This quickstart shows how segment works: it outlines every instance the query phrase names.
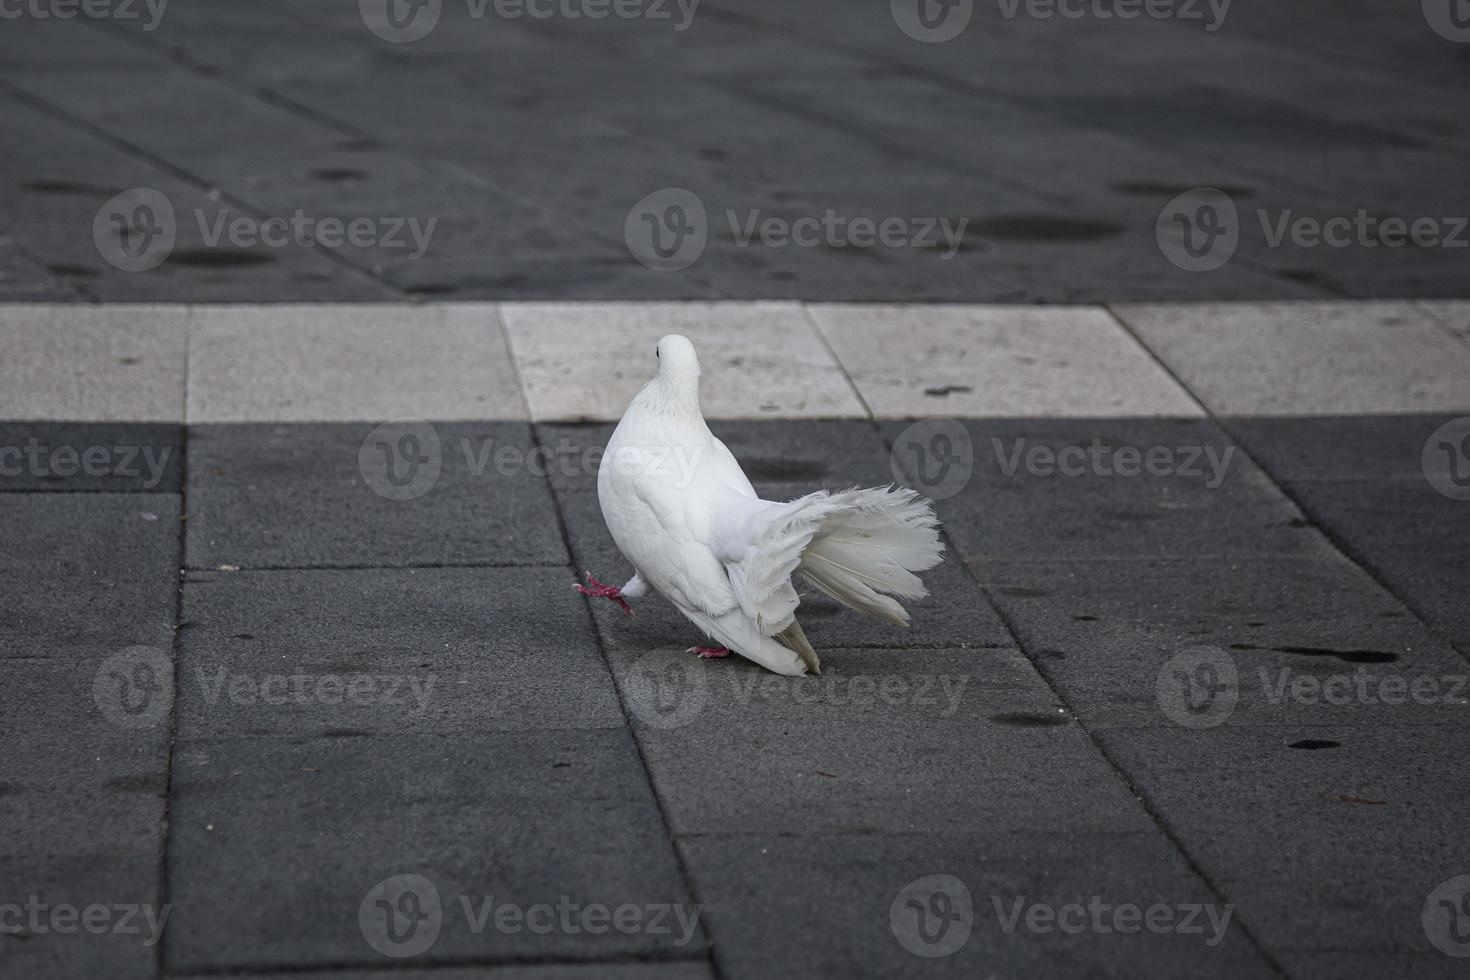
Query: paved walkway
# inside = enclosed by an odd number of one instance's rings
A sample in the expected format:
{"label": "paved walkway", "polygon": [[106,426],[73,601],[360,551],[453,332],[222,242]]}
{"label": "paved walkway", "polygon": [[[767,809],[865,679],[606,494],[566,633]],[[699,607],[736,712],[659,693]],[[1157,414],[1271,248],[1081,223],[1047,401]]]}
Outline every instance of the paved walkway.
{"label": "paved walkway", "polygon": [[[1460,907],[1470,892],[1466,782],[1470,478],[1467,303],[1219,304],[1061,308],[716,304],[292,307],[17,306],[0,309],[0,419],[0,511],[0,708],[0,972],[7,976],[764,977],[774,976],[1239,977],[1461,976]],[[669,328],[699,342],[715,427],[768,496],[901,479],[936,497],[949,551],[907,632],[841,613],[818,597],[802,607],[828,672],[797,682],[682,652],[698,636],[657,599],[629,618],[569,588],[582,568],[615,582],[628,571],[603,529],[594,490],[598,446]]]}
{"label": "paved walkway", "polygon": [[[87,0],[108,17],[5,17],[0,35],[0,100],[7,134],[0,151],[0,299],[175,301],[686,298],[1045,302],[1364,297],[1465,297],[1470,116],[1463,43],[1448,0],[1390,8],[1371,0],[1238,3],[1179,0],[1131,4],[1029,0],[951,4],[942,23],[924,28],[914,3],[765,0],[441,0],[392,8],[417,13],[397,29],[386,19],[387,0],[187,0],[167,4]],[[120,228],[133,227],[163,265],[121,255]],[[637,15],[595,19],[562,14],[602,6]],[[643,266],[630,253],[654,257],[654,230],[670,256]]]}

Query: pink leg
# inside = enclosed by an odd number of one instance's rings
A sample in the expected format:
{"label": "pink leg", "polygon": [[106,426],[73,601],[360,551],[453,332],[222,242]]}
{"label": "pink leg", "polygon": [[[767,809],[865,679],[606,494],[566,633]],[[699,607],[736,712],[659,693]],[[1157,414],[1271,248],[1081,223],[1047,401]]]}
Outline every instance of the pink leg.
{"label": "pink leg", "polygon": [[702,658],[710,659],[726,657],[732,652],[729,648],[721,646],[694,646],[689,648],[685,652],[695,653]]}
{"label": "pink leg", "polygon": [[578,584],[574,586],[581,594],[591,597],[600,597],[612,599],[629,615],[634,615],[633,611],[622,595],[621,588],[614,586],[606,585],[598,580],[588,571],[586,575],[590,588]]}

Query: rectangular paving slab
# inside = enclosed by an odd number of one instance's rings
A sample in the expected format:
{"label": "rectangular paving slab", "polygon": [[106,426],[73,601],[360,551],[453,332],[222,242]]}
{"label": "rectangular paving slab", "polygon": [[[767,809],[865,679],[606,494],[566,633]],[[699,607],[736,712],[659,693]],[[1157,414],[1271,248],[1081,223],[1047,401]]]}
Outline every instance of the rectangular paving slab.
{"label": "rectangular paving slab", "polygon": [[973,568],[1029,654],[1089,727],[1148,727],[1282,724],[1363,727],[1470,724],[1470,665],[1359,567],[1337,554],[1318,557],[1215,560],[979,562]]}
{"label": "rectangular paving slab", "polygon": [[566,564],[567,559],[546,479],[528,464],[531,431],[524,423],[433,423],[420,420],[389,423],[207,426],[190,430],[188,565],[195,568],[249,567]]}
{"label": "rectangular paving slab", "polygon": [[[671,906],[694,915],[633,742],[625,729],[437,736],[185,740],[176,748],[170,840],[170,896],[177,906],[167,958],[175,971],[378,966],[388,957],[428,964],[683,955],[704,948],[697,921],[683,930]],[[581,914],[594,905],[638,905],[638,921],[597,932],[595,916],[584,929]],[[576,906],[569,925],[556,910],[550,923],[532,906]]]}
{"label": "rectangular paving slab", "polygon": [[563,569],[432,568],[191,573],[184,585],[184,631],[179,664],[179,732],[181,736],[458,734],[548,728],[622,728],[624,718],[582,600],[568,587],[569,573]]}
{"label": "rectangular paving slab", "polygon": [[0,422],[0,491],[49,491],[158,492],[176,494],[180,491],[183,465],[183,427],[176,424],[97,422]]}
{"label": "rectangular paving slab", "polygon": [[937,419],[911,424],[888,422],[883,427],[914,488],[937,498],[937,509],[950,540],[966,560],[1001,558],[1141,557],[1320,553],[1326,541],[1214,421],[1186,419]]}
{"label": "rectangular paving slab", "polygon": [[1461,772],[1470,731],[1462,726],[1415,729],[1321,726],[1306,737],[1300,727],[1225,727],[1195,731],[1179,729],[1109,730],[1100,734],[1111,755],[1196,862],[1240,908],[1241,919],[1272,949],[1439,954],[1431,948],[1421,916],[1432,891],[1465,871],[1470,858],[1463,836],[1452,830],[1463,823],[1470,800]]}
{"label": "rectangular paving slab", "polygon": [[1275,974],[1225,904],[1186,864],[1161,833],[1052,833],[1036,828],[1020,832],[973,825],[960,833],[941,835],[725,835],[684,837],[679,845],[707,904],[707,921],[722,974],[743,978],[783,975],[826,977],[921,975],[941,977],[1008,976],[1076,977],[1170,975],[1217,977],[1269,977]]}
{"label": "rectangular paving slab", "polygon": [[[177,586],[178,498],[174,494],[0,494],[0,664],[6,671],[0,706],[0,868],[0,902],[22,905],[20,932],[0,940],[0,971],[7,975],[61,978],[102,973],[124,978],[153,976],[156,950],[132,925],[142,904],[159,913],[158,878],[162,847],[172,686],[172,629]],[[88,920],[77,915],[97,903],[108,907]],[[133,919],[121,921],[121,906],[135,907]]]}

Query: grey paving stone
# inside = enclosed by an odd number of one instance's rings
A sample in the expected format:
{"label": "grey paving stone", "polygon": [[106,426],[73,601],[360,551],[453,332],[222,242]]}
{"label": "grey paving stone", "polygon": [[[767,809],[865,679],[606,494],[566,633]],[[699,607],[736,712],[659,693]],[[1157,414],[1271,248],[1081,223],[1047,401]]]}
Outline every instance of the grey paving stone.
{"label": "grey paving stone", "polygon": [[1463,975],[1464,960],[1447,956],[1437,950],[1405,954],[1362,952],[1308,952],[1288,951],[1278,955],[1278,961],[1289,976],[1303,980],[1350,980],[1367,975],[1378,977],[1411,977],[1417,980],[1449,980]]}
{"label": "grey paving stone", "polygon": [[1455,418],[1451,415],[1391,414],[1381,415],[1232,417],[1222,420],[1230,432],[1277,481],[1317,481],[1401,479],[1424,482],[1423,449],[1435,431]]}
{"label": "grey paving stone", "polygon": [[[1218,556],[1317,554],[1326,546],[1322,537],[1214,422],[1182,419],[984,420],[940,420],[911,429],[909,423],[883,423],[883,430],[904,463],[914,487],[947,496],[936,507],[950,539],[964,560],[1110,557]],[[950,440],[935,450],[936,434]],[[1118,476],[1119,468],[1138,475]]]}
{"label": "grey paving stone", "polygon": [[[446,564],[523,565],[567,563],[547,481],[528,466],[529,426],[517,423],[343,424],[205,426],[190,430],[188,565],[194,568]],[[383,494],[421,494],[407,499],[391,499]]]}
{"label": "grey paving stone", "polygon": [[[223,208],[197,185],[70,122],[53,106],[6,98],[6,126],[12,137],[0,151],[0,174],[24,192],[12,195],[6,212],[9,234],[28,253],[39,257],[45,269],[87,300],[128,302],[277,300],[294,297],[329,302],[349,299],[390,300],[403,295],[320,255],[300,249],[209,249],[192,216],[202,212],[207,224],[217,220]],[[123,272],[104,258],[94,240],[93,228],[99,214],[114,196],[138,186],[163,192],[176,212],[178,237],[167,262],[146,272]],[[75,30],[88,35],[96,31],[74,23]]]}
{"label": "grey paving stone", "polygon": [[[922,574],[931,597],[905,603],[911,615],[911,626],[901,627],[861,616],[797,580],[803,598],[797,614],[810,641],[819,649],[845,647],[880,647],[904,650],[943,646],[978,648],[1012,645],[1012,639],[996,614],[975,586],[956,555],[950,554],[940,565]],[[694,645],[705,640],[703,634],[663,597],[653,594],[635,603],[632,617],[605,599],[588,600],[610,655],[621,658],[668,644]],[[578,578],[588,570],[602,582],[623,585],[634,572],[609,535],[595,493],[562,493],[558,499],[574,553]]]}
{"label": "grey paving stone", "polygon": [[1425,462],[1426,444],[1452,416],[1408,416],[1321,418],[1231,419],[1229,426],[1267,470],[1297,498],[1313,520],[1464,653],[1470,650],[1470,614],[1462,598],[1470,584],[1470,569],[1460,545],[1470,534],[1470,508],[1438,492],[1429,480]]}
{"label": "grey paving stone", "polygon": [[[1102,927],[1106,929],[1114,906],[1214,906],[1217,917],[1225,915],[1219,900],[1188,868],[1161,834],[1005,832],[982,826],[954,836],[739,835],[683,838],[679,844],[704,899],[717,961],[724,975],[741,978],[769,976],[852,977],[913,975],[1051,977],[1156,976],[1262,977],[1275,975],[1234,920],[1226,923],[1219,943],[1207,945],[1217,932],[1207,924],[1203,934],[1101,932],[1078,906],[1107,905]],[[936,896],[935,890],[909,891],[905,887],[933,875],[949,875],[967,890],[972,911],[968,917],[957,902],[948,930],[930,916],[924,924],[937,941],[931,948],[913,936],[917,904]],[[1054,924],[1032,930],[1024,917],[1010,922],[1018,906],[1059,910],[1074,931],[1065,933]],[[895,922],[915,948],[930,955],[922,957],[901,944]]]}
{"label": "grey paving stone", "polygon": [[995,829],[1030,827],[1046,831],[1137,831],[1149,825],[1146,816],[1026,660],[1011,650],[832,650],[822,677],[781,678],[735,658],[704,663],[675,644],[612,664],[639,735],[645,757],[676,833],[958,833],[973,825],[978,806]]}
{"label": "grey paving stone", "polygon": [[1241,920],[1271,949],[1411,953],[1429,949],[1420,914],[1433,888],[1470,867],[1470,846],[1450,829],[1464,822],[1470,799],[1461,771],[1470,733],[1462,726],[1433,729],[1263,726],[1253,728],[1106,730],[1100,736],[1123,771],[1198,864],[1239,907]]}
{"label": "grey paving stone", "polygon": [[182,737],[249,735],[396,734],[453,734],[549,728],[622,728],[623,715],[582,602],[566,585],[569,573],[561,569],[433,569],[193,572],[184,584],[184,634],[179,663],[179,732]]}
{"label": "grey paving stone", "polygon": [[[137,935],[113,931],[113,917],[102,931],[60,932],[77,924],[38,906],[156,903],[167,765],[170,651],[177,584],[178,498],[170,494],[0,494],[0,662],[6,671],[0,705],[0,902],[26,905],[23,933],[0,940],[0,974],[29,977],[154,976],[154,950]],[[129,647],[150,650],[143,660],[127,660]],[[135,667],[161,664],[161,673],[138,674]],[[39,927],[29,922],[32,904],[41,918]]]}
{"label": "grey paving stone", "polygon": [[172,642],[176,592],[179,524],[179,497],[169,494],[27,494],[0,494],[0,592],[7,600],[0,604],[0,658],[77,660],[104,656],[137,644],[168,649]]}
{"label": "grey paving stone", "polygon": [[183,452],[183,428],[174,424],[34,422],[0,422],[0,492],[42,490],[179,493]]}
{"label": "grey paving stone", "polygon": [[0,946],[0,974],[37,980],[71,980],[78,977],[103,977],[131,980],[156,977],[160,940],[172,925],[172,910],[166,911],[157,896],[158,866],[156,857],[122,859],[92,853],[81,857],[0,858],[0,904],[7,906],[7,929]]}
{"label": "grey paving stone", "polygon": [[1051,562],[980,562],[973,567],[1030,655],[1088,727],[1213,727],[1218,725],[1331,724],[1352,729],[1424,724],[1470,725],[1470,665],[1358,567],[1337,554],[1313,558]]}
{"label": "grey paving stone", "polygon": [[499,919],[475,920],[487,900],[522,907],[564,900],[577,906],[676,903],[692,911],[631,737],[623,730],[429,737],[189,740],[176,747],[170,824],[170,897],[177,907],[166,956],[176,971],[379,966],[386,960],[367,937],[400,954],[412,949],[387,944],[382,933],[362,929],[358,914],[376,885],[393,876],[416,873],[429,881],[442,906],[437,937],[417,957],[418,964],[590,959],[605,956],[698,954],[705,942],[697,930],[681,945],[681,931],[590,934],[573,921],[544,934],[498,926]]}

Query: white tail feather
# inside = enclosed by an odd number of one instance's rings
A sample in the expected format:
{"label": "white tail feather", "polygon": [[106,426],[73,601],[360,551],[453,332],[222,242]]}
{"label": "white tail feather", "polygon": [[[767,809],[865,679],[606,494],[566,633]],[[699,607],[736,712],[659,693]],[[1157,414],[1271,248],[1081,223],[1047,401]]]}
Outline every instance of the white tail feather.
{"label": "white tail feather", "polygon": [[890,595],[905,599],[921,598],[929,594],[915,573],[926,570],[941,562],[943,550],[932,505],[915,491],[900,487],[852,489],[828,495],[825,502],[831,507],[801,555],[798,571],[816,588],[854,610],[901,625],[909,624],[908,612]]}

